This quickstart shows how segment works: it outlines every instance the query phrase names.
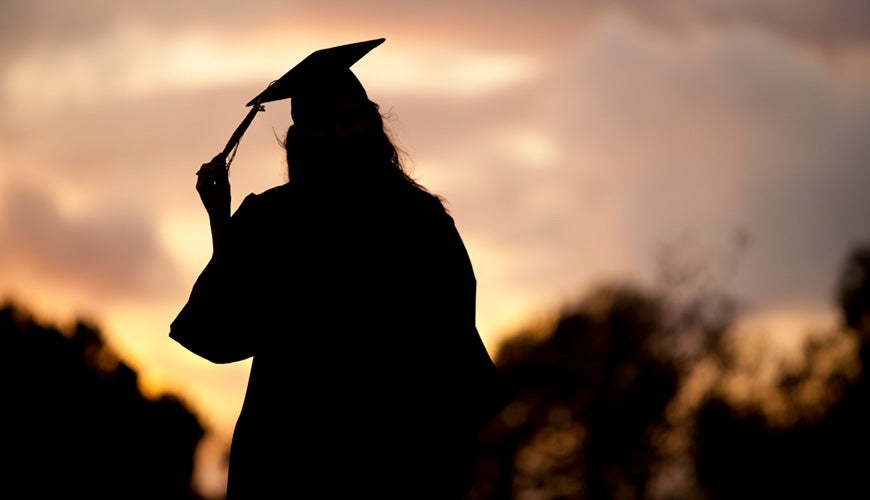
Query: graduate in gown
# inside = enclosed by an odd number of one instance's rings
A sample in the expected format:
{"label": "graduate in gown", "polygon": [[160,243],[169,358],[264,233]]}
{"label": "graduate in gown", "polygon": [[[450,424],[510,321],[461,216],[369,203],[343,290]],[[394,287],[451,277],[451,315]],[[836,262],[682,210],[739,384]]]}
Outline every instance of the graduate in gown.
{"label": "graduate in gown", "polygon": [[413,180],[404,170],[397,151],[386,132],[378,105],[371,100],[349,67],[382,39],[316,51],[248,104],[290,98],[292,122],[285,139],[288,182],[257,194],[249,194],[231,215],[226,157],[221,153],[199,169],[196,188],[208,214],[212,232],[213,256],[194,284],[188,300],[170,326],[170,337],[192,352],[217,364],[253,358],[243,405],[234,431],[229,460],[228,499],[294,498],[461,499],[472,485],[471,455],[477,431],[501,409],[505,401],[495,367],[477,331],[475,319],[476,281],[469,255],[444,201]]}

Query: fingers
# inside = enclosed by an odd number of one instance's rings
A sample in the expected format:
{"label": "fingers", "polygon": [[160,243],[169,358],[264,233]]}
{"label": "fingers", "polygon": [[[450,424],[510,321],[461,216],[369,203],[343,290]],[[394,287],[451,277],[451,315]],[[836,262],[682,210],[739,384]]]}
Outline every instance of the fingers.
{"label": "fingers", "polygon": [[203,167],[201,167],[199,171],[196,172],[197,177],[196,186],[196,190],[200,192],[207,187],[215,185],[215,177],[214,173],[208,170]]}
{"label": "fingers", "polygon": [[207,163],[202,164],[200,168],[196,175],[201,175],[208,172],[221,172],[226,173],[227,168],[226,161],[222,153],[220,153]]}
{"label": "fingers", "polygon": [[207,171],[202,169],[197,173],[196,190],[202,193],[206,190],[213,190],[216,188],[222,188],[221,191],[225,191],[229,184],[229,183],[226,173],[221,174],[212,170]]}
{"label": "fingers", "polygon": [[227,175],[226,169],[221,166],[209,163],[205,163],[207,164],[202,164],[200,168],[195,174],[200,178],[208,178],[213,181],[220,177],[226,177]]}
{"label": "fingers", "polygon": [[207,163],[202,164],[197,172],[196,189],[203,204],[210,216],[225,216],[229,214],[229,210],[231,198],[227,166],[224,158],[221,153]]}
{"label": "fingers", "polygon": [[206,186],[223,185],[228,184],[228,174],[226,166],[226,162],[223,153],[219,153],[210,161],[201,165],[200,169],[196,172],[197,178],[196,188],[199,190]]}

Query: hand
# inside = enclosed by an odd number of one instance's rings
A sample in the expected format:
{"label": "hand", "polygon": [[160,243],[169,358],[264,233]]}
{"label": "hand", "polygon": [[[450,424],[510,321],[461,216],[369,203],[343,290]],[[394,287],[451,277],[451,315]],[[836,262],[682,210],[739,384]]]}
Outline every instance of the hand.
{"label": "hand", "polygon": [[223,153],[219,153],[210,161],[202,165],[196,174],[197,176],[196,189],[204,206],[210,217],[229,217],[230,213],[231,193],[226,162]]}

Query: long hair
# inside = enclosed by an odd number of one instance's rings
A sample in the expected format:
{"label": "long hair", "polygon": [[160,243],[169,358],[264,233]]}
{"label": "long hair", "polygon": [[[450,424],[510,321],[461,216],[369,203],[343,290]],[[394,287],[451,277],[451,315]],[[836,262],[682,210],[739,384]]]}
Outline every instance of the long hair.
{"label": "long hair", "polygon": [[436,197],[410,175],[402,160],[402,153],[394,143],[384,124],[384,118],[377,103],[367,99],[337,108],[331,108],[311,115],[292,124],[289,128],[282,144],[286,153],[288,182],[301,184],[318,183],[323,187],[343,185],[355,186],[378,190],[404,186],[424,191]]}

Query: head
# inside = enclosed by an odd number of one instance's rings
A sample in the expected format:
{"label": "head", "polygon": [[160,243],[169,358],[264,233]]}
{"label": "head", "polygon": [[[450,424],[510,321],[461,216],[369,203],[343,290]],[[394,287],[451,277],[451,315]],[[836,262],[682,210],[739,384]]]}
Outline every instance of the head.
{"label": "head", "polygon": [[378,105],[369,99],[358,80],[348,69],[341,74],[328,79],[329,85],[321,85],[298,92],[291,98],[291,115],[294,123],[289,127],[284,144],[286,151],[289,178],[291,182],[315,182],[330,185],[346,182],[372,184],[400,178],[409,180],[402,167],[398,152],[385,129],[383,119]]}

